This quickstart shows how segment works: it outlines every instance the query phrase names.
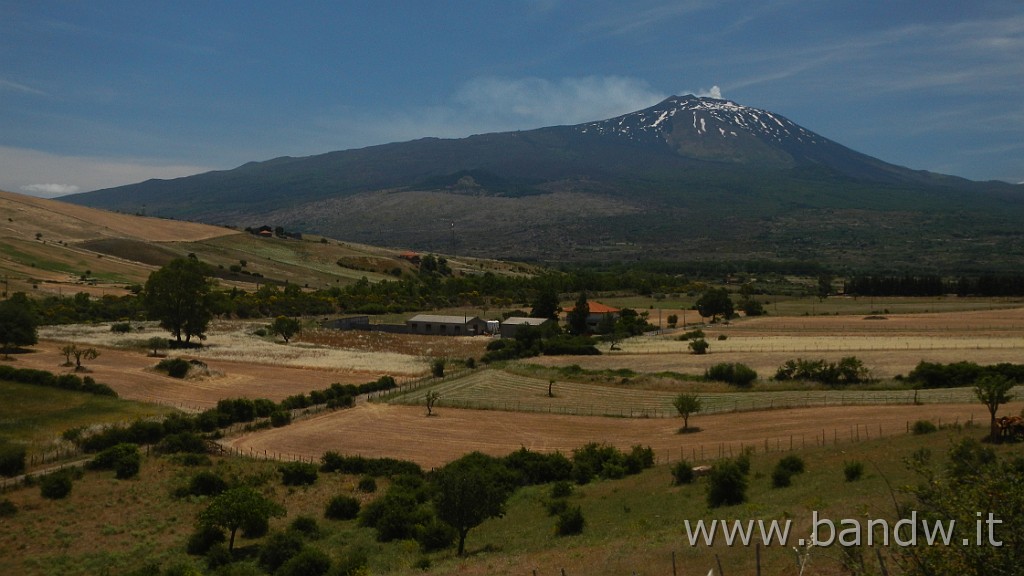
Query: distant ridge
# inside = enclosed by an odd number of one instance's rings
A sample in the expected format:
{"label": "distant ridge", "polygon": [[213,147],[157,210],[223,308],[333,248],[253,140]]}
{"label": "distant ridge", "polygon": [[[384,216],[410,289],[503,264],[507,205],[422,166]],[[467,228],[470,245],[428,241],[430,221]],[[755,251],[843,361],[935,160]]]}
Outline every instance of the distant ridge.
{"label": "distant ridge", "polygon": [[724,100],[676,95],[648,108],[614,118],[575,125],[447,139],[429,138],[298,158],[285,157],[173,180],[158,180],[61,198],[69,202],[135,213],[144,204],[152,214],[243,226],[273,221],[294,229],[325,234],[353,241],[482,256],[556,261],[611,261],[637,259],[814,260],[836,268],[906,270],[1010,269],[1024,264],[1024,243],[1018,226],[1024,215],[1024,189],[1003,182],[980,182],[897,166],[852,150],[774,113]]}

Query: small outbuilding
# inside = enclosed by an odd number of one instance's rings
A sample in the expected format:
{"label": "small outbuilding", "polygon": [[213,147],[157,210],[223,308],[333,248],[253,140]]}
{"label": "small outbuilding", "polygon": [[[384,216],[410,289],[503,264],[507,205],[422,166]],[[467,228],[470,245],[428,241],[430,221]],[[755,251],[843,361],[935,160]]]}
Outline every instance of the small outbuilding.
{"label": "small outbuilding", "polygon": [[487,328],[487,323],[479,317],[419,314],[405,321],[411,334],[460,336],[485,334]]}
{"label": "small outbuilding", "polygon": [[524,326],[536,327],[540,327],[553,320],[546,318],[520,317],[509,317],[501,323],[499,330],[501,338],[514,338]]}

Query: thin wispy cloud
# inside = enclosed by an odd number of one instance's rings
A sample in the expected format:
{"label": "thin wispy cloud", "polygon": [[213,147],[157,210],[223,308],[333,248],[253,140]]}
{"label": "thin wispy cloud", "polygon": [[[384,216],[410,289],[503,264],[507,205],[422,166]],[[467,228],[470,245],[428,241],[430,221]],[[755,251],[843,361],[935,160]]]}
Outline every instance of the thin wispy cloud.
{"label": "thin wispy cloud", "polygon": [[0,90],[5,90],[37,95],[46,96],[47,94],[43,91],[24,84],[19,83],[0,78]]}
{"label": "thin wispy cloud", "polygon": [[75,185],[61,184],[33,184],[22,186],[21,191],[31,195],[39,196],[47,198],[51,198],[75,193],[80,191],[79,187]]}

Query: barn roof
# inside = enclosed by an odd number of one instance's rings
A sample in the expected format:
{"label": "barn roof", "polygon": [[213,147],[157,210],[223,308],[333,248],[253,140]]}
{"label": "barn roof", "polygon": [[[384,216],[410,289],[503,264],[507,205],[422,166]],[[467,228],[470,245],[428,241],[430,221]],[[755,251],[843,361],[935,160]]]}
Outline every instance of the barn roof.
{"label": "barn roof", "polygon": [[539,326],[549,321],[549,318],[519,317],[510,317],[501,322],[504,325],[522,325]]}
{"label": "barn roof", "polygon": [[467,324],[471,322],[483,322],[479,317],[473,316],[438,315],[420,314],[408,319],[407,322],[443,323],[448,324]]}

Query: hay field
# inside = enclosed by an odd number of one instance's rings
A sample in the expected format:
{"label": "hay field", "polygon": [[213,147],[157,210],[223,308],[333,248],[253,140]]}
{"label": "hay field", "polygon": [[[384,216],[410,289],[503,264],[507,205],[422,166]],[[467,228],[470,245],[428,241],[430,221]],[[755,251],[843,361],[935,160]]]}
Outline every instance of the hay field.
{"label": "hay field", "polygon": [[[325,451],[412,460],[430,469],[475,450],[498,456],[523,448],[542,452],[559,451],[566,453],[588,442],[602,442],[626,449],[637,444],[652,446],[660,463],[686,458],[701,461],[739,452],[744,447],[780,450],[808,445],[839,443],[906,433],[908,424],[922,418],[937,423],[967,422],[973,418],[986,425],[987,411],[979,404],[953,404],[808,408],[691,416],[690,425],[702,429],[697,433],[679,434],[680,419],[615,418],[439,408],[434,417],[427,417],[423,407],[366,403],[352,409],[321,414],[282,428],[254,433],[223,441],[240,453],[289,459],[318,459]],[[1007,408],[1018,412],[1024,404],[1018,403]]]}
{"label": "hay field", "polygon": [[573,364],[596,370],[627,368],[640,372],[673,371],[701,375],[709,366],[723,362],[740,362],[754,368],[762,378],[771,376],[782,362],[799,357],[835,361],[845,356],[858,356],[877,378],[889,378],[909,372],[921,361],[950,363],[964,360],[985,364],[1005,362],[1019,363],[1024,356],[1024,308],[1009,309],[887,315],[874,319],[858,316],[762,317],[741,319],[728,324],[709,325],[703,328],[710,346],[706,355],[690,355],[687,342],[676,340],[685,330],[677,329],[656,335],[631,338],[619,344],[621,350],[611,351],[606,344],[601,347],[602,355],[590,357],[541,357],[530,361],[545,366],[567,366]]}

